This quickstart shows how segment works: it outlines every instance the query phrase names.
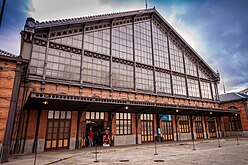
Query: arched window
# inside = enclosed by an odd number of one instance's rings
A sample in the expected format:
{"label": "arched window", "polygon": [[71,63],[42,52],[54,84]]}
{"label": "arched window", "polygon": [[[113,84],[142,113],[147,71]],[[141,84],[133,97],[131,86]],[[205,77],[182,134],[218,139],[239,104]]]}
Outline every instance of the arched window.
{"label": "arched window", "polygon": [[[236,115],[232,116],[229,116],[229,122],[228,120],[229,126],[229,131],[242,131],[242,127],[241,123],[240,116],[238,113],[236,117]],[[227,109],[238,109],[238,108],[234,106],[231,106]]]}

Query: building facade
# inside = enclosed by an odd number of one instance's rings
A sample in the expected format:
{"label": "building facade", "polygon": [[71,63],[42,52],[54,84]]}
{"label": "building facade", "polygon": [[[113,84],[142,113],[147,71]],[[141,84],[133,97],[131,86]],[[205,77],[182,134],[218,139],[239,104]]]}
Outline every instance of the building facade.
{"label": "building facade", "polygon": [[238,136],[248,137],[248,109],[247,107],[248,95],[241,93],[237,92],[239,93],[233,93],[221,94],[220,97],[220,101],[223,108],[230,109],[237,109],[241,112],[238,114],[236,114],[231,116],[227,116],[223,117],[225,132],[226,136],[233,136],[240,135]]}
{"label": "building facade", "polygon": [[218,90],[219,75],[211,69],[207,63],[201,58],[156,10],[156,8],[95,16],[44,22],[38,22],[31,18],[27,19],[24,29],[21,33],[22,41],[20,56],[30,62],[21,89],[24,96],[18,101],[23,103],[18,108],[21,115],[14,120],[20,128],[14,128],[11,149],[13,153],[28,153],[36,151],[47,151],[57,149],[71,149],[87,147],[88,132],[92,129],[95,133],[95,143],[102,145],[102,136],[106,135],[106,129],[111,136],[110,141],[111,145],[122,145],[139,144],[154,141],[157,135],[161,136],[164,141],[170,140],[174,141],[201,138],[213,138],[221,136],[223,128],[222,116],[238,114],[239,110],[222,108],[219,103]]}
{"label": "building facade", "polygon": [[0,50],[0,120],[0,140],[1,158],[3,155],[3,153],[5,153],[5,156],[8,157],[9,152],[8,152],[2,152],[8,150],[8,149],[11,144],[11,139],[12,129],[14,128],[14,124],[15,116],[18,116],[16,108],[17,106],[18,97],[18,93],[20,89],[20,82],[25,79],[22,78],[23,73],[27,73],[25,68],[27,68],[28,61],[26,60],[21,59],[20,56],[17,56],[2,50]]}

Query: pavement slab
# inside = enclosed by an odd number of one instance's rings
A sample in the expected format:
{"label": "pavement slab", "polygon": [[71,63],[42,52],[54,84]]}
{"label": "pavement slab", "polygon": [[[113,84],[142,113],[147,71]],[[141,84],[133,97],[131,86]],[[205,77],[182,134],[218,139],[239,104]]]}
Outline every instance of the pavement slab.
{"label": "pavement slab", "polygon": [[[211,165],[209,164],[218,165],[248,165],[248,138],[239,139],[240,145],[237,145],[236,139],[220,139],[220,147],[217,139],[211,140],[198,140],[194,142],[196,150],[193,150],[193,141],[174,142],[156,143],[156,151],[155,148],[155,143],[150,143],[139,145],[112,147],[97,147],[97,163],[96,160],[96,149],[95,147],[80,149],[82,150],[67,150],[38,153],[37,156],[37,164],[42,165],[42,164],[47,165],[87,165],[91,164],[98,165],[114,165],[118,164],[135,165],[140,164],[144,165],[157,164],[191,165]],[[5,163],[7,165],[12,165],[16,164],[21,165],[28,165],[34,164],[34,154],[30,154],[24,155],[11,156],[9,162]],[[156,153],[159,155],[154,155]]]}

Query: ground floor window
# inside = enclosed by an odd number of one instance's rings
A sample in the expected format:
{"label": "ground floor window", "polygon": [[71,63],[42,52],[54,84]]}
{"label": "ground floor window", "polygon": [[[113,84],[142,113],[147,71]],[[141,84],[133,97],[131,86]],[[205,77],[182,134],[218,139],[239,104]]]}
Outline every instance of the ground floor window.
{"label": "ground floor window", "polygon": [[132,125],[131,120],[132,122],[131,113],[116,113],[116,135],[128,135],[132,134]]}
{"label": "ground floor window", "polygon": [[103,120],[104,118],[104,112],[86,112],[86,119],[94,119],[99,120],[97,119]]}
{"label": "ground floor window", "polygon": [[183,133],[188,133],[189,131],[189,127],[188,116],[180,116],[179,120],[180,128],[180,132]]}
{"label": "ground floor window", "polygon": [[232,131],[242,131],[242,127],[240,117],[240,115],[236,115],[238,116],[230,116],[229,119],[229,130]]}

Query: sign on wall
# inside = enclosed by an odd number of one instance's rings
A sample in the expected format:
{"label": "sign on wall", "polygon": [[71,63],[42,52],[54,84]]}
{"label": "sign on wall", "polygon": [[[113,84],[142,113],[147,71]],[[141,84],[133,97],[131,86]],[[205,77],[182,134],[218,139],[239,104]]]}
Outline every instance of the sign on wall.
{"label": "sign on wall", "polygon": [[161,118],[162,121],[171,121],[172,120],[171,115],[165,114],[163,114]]}

